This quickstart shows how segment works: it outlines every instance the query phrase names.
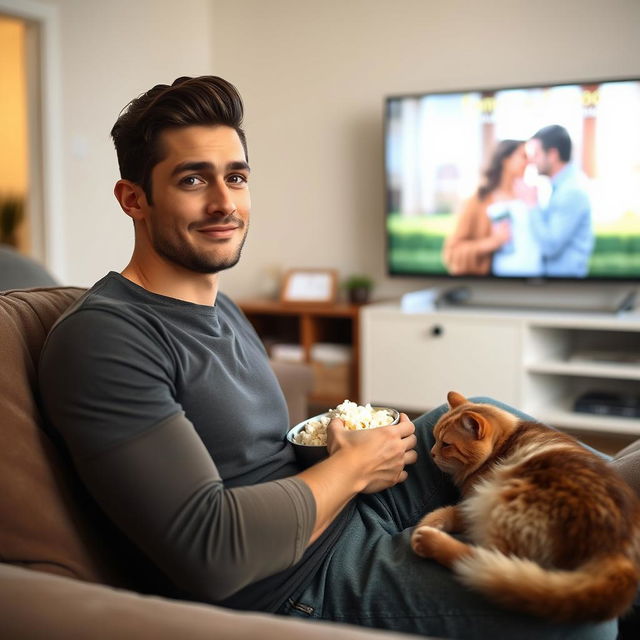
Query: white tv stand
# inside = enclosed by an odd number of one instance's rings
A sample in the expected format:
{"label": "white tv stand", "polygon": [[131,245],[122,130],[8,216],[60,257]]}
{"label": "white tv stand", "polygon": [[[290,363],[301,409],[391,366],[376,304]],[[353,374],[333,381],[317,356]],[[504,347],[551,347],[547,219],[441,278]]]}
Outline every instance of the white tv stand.
{"label": "white tv stand", "polygon": [[455,390],[469,396],[484,395],[503,401],[528,413],[542,421],[562,429],[624,435],[640,435],[640,418],[606,416],[574,412],[573,405],[576,397],[587,391],[640,393],[640,315],[636,313],[625,314],[482,309],[461,306],[416,313],[403,313],[399,304],[372,304],[361,310],[361,398],[365,401],[411,411],[425,411],[445,402],[448,390]]}

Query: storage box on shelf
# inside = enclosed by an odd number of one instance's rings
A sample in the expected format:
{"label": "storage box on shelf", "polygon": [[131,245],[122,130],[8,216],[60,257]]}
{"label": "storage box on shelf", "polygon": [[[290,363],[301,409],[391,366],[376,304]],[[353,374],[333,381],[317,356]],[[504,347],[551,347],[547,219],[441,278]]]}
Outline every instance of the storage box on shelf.
{"label": "storage box on shelf", "polygon": [[359,316],[362,306],[349,304],[329,304],[285,303],[269,300],[243,300],[238,303],[273,356],[285,352],[292,357],[298,347],[304,362],[310,363],[314,370],[314,392],[310,400],[311,405],[328,408],[335,406],[346,398],[359,402],[360,383],[359,378]]}
{"label": "storage box on shelf", "polygon": [[608,391],[636,395],[640,393],[640,317],[631,315],[541,312],[532,310],[500,311],[459,308],[408,314],[401,312],[399,305],[369,305],[363,311],[361,321],[362,345],[362,382],[361,395],[376,402],[419,412],[432,408],[445,400],[447,391],[453,389],[469,395],[488,395],[520,408],[541,420],[560,428],[616,434],[640,435],[640,418],[588,414],[574,411],[575,400],[587,391]]}
{"label": "storage box on shelf", "polygon": [[343,398],[339,401],[353,397],[352,388],[353,349],[351,345],[331,343],[317,343],[312,345],[310,359],[314,377],[314,396],[321,398]]}

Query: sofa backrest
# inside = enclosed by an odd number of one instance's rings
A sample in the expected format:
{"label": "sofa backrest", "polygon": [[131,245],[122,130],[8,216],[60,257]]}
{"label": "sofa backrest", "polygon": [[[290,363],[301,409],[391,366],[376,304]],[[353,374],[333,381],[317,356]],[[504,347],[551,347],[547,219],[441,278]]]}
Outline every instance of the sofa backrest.
{"label": "sofa backrest", "polygon": [[0,561],[89,581],[119,586],[131,586],[121,561],[104,528],[89,507],[90,501],[76,480],[71,466],[43,430],[35,392],[37,377],[37,362],[48,331],[63,311],[83,293],[83,289],[57,287],[0,293],[0,487]]}

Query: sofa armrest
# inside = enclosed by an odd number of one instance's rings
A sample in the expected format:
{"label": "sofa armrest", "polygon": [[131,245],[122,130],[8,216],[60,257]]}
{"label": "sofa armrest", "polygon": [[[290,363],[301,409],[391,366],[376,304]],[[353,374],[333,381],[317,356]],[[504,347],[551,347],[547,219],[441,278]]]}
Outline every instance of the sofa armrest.
{"label": "sofa armrest", "polygon": [[279,382],[286,400],[289,411],[289,415],[290,427],[309,417],[308,412],[308,402],[313,384],[313,373],[311,367],[307,364],[271,360],[271,366]]}
{"label": "sofa armrest", "polygon": [[634,441],[620,451],[611,459],[610,463],[635,491],[640,497],[640,439]]}
{"label": "sofa armrest", "polygon": [[79,581],[68,578],[46,574],[0,563],[0,637],[27,640],[79,640],[87,638],[94,640],[111,640],[115,638],[135,638],[139,640],[210,640],[215,637],[231,640],[259,638],[263,640],[285,640],[297,638],[308,640],[327,640],[339,637],[345,640],[400,640],[413,636],[364,630],[340,624],[298,620],[281,616],[233,611],[210,605],[182,602],[164,598],[143,596],[137,593]]}

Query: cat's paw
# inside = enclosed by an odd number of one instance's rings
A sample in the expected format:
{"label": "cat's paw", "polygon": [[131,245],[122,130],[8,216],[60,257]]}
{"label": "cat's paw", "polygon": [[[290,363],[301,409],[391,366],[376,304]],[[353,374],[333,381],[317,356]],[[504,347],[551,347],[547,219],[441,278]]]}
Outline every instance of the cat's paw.
{"label": "cat's paw", "polygon": [[430,526],[420,525],[413,532],[411,538],[411,546],[414,553],[424,558],[435,558],[437,546],[442,543],[442,537],[446,535],[440,530]]}

